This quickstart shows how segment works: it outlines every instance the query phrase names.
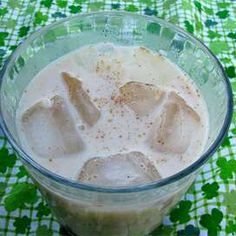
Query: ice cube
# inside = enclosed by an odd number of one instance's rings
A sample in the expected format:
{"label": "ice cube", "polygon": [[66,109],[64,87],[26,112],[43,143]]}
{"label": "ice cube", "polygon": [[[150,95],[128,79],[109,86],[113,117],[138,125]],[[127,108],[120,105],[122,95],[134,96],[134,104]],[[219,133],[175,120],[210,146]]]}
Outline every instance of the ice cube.
{"label": "ice cube", "polygon": [[83,120],[89,125],[91,126],[95,124],[98,120],[100,117],[100,112],[97,107],[93,104],[87,92],[83,89],[82,84],[82,82],[78,79],[74,77],[72,77],[69,73],[63,72],[62,75],[64,81],[67,87],[69,96],[71,102],[78,112]]}
{"label": "ice cube", "polygon": [[122,101],[132,109],[133,109],[136,114],[140,116],[143,116],[151,112],[159,104],[160,100],[164,93],[162,90],[151,84],[147,84],[139,82],[129,82],[120,88],[121,98],[122,96]]}
{"label": "ice cube", "polygon": [[182,98],[174,92],[170,92],[164,105],[163,106],[163,110],[159,117],[157,117],[154,123],[154,128],[150,135],[151,144],[152,148],[156,149],[163,152],[169,152],[173,153],[180,154],[184,153],[188,148],[190,144],[194,134],[199,128],[200,122],[200,118],[198,114],[189,106],[187,104],[183,98]]}
{"label": "ice cube", "polygon": [[22,116],[22,123],[25,136],[28,144],[35,153],[42,157],[52,157],[52,158],[61,156],[65,154],[70,154],[80,152],[83,148],[83,142],[76,129],[75,124],[67,108],[63,98],[57,95],[48,100],[42,100],[35,104],[24,112]]}
{"label": "ice cube", "polygon": [[145,155],[140,152],[128,152],[130,153],[118,154],[112,155],[108,157],[96,157],[86,162],[81,171],[79,175],[78,180],[86,183],[102,185],[103,186],[126,186],[136,184],[141,184],[157,180],[161,178],[157,170],[153,164]]}

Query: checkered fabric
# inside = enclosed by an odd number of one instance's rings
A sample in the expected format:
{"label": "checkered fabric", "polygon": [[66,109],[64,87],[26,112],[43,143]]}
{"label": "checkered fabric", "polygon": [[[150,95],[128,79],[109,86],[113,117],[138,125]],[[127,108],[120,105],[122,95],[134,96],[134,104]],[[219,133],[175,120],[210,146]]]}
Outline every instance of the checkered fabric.
{"label": "checkered fabric", "polygon": [[[7,58],[20,42],[37,29],[65,17],[85,12],[108,10],[117,11],[122,10],[156,16],[178,25],[202,40],[215,54],[224,66],[233,88],[235,95],[236,91],[236,77],[235,73],[236,57],[236,0],[200,0],[196,1],[190,0],[130,0],[118,1],[58,0],[0,0],[0,68]],[[204,167],[195,182],[174,210],[163,220],[163,225],[153,232],[151,235],[236,235],[236,161],[235,157],[236,149],[236,141],[235,137],[236,131],[236,114],[235,112],[228,136],[218,151]],[[0,134],[0,235],[36,235],[40,236],[60,235],[60,228],[58,222],[51,214],[45,202],[30,180],[20,161],[15,156],[2,133]]]}

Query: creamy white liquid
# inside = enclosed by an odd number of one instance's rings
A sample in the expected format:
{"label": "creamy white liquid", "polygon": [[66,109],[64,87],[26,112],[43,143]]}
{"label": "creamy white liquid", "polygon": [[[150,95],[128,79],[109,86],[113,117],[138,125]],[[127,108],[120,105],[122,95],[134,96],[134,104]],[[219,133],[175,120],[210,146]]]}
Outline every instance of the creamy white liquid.
{"label": "creamy white liquid", "polygon": [[[206,105],[196,86],[192,82],[177,66],[173,64],[162,55],[150,52],[143,48],[137,47],[126,47],[116,46],[112,44],[99,44],[84,47],[65,56],[50,64],[36,75],[27,87],[24,92],[18,107],[16,121],[19,135],[22,145],[28,153],[34,159],[46,168],[58,174],[71,179],[77,179],[81,169],[88,160],[95,157],[104,157],[121,153],[125,153],[133,151],[140,151],[152,161],[162,178],[172,175],[183,169],[195,161],[200,155],[203,150],[207,138],[208,130],[208,115]],[[187,150],[182,154],[165,153],[152,149],[148,140],[155,120],[160,114],[162,104],[147,115],[138,118],[134,111],[128,106],[124,105],[119,105],[114,98],[120,95],[119,88],[131,81],[136,81],[155,85],[167,92],[172,90],[182,97],[190,107],[196,111],[200,118],[201,124],[200,128],[192,134],[194,138]],[[83,150],[75,154],[59,156],[53,158],[49,156],[44,157],[38,156],[34,152],[31,143],[26,138],[22,124],[22,116],[26,110],[38,102],[50,100],[55,94],[63,97],[67,102],[67,107],[72,115],[79,134],[85,145]],[[67,72],[80,79],[91,100],[100,111],[101,115],[98,121],[91,127],[83,121],[69,100],[68,92],[62,78],[61,72]],[[40,123],[34,128],[40,130],[43,123]]]}

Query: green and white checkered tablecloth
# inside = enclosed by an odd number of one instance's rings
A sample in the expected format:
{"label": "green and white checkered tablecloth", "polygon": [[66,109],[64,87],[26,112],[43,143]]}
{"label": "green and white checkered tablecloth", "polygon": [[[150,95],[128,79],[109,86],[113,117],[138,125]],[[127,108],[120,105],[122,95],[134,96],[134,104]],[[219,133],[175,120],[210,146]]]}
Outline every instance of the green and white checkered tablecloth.
{"label": "green and white checkered tablecloth", "polygon": [[[235,72],[236,58],[236,0],[230,0],[155,0],[138,0],[110,1],[66,0],[0,0],[0,67],[2,67],[5,60],[17,46],[23,40],[38,28],[67,16],[91,11],[110,10],[117,11],[122,10],[157,16],[178,25],[198,37],[213,51],[223,64],[236,94],[236,76]],[[163,220],[163,225],[151,235],[179,235],[183,236],[206,235],[236,235],[236,160],[235,156],[236,150],[236,114],[235,112],[229,134],[218,151],[204,167],[194,184],[176,208]],[[42,236],[59,235],[60,228],[55,218],[51,214],[45,202],[30,180],[23,166],[16,158],[3,135],[0,132],[0,235],[33,235]]]}

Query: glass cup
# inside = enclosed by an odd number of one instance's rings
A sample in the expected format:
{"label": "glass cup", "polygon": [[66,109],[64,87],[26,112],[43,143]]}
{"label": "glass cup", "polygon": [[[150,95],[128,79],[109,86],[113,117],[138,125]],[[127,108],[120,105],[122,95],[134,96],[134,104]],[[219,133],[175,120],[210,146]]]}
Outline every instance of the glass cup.
{"label": "glass cup", "polygon": [[[230,84],[220,63],[203,43],[181,29],[160,19],[141,15],[118,12],[101,12],[81,15],[67,18],[43,28],[33,34],[19,46],[4,66],[1,76],[1,88],[0,92],[1,100],[1,121],[3,130],[21,160],[50,206],[54,214],[61,224],[76,235],[85,236],[124,236],[129,235],[133,236],[146,235],[159,225],[164,217],[179,200],[193,182],[201,167],[214,153],[224,137],[230,124],[232,113],[232,93]],[[120,45],[142,45],[154,51],[159,51],[185,71],[198,87],[208,106],[210,124],[209,131],[209,137],[203,154],[192,164],[183,170],[169,177],[150,183],[128,187],[112,188],[100,187],[69,180],[49,171],[33,160],[21,146],[16,130],[15,119],[16,110],[20,99],[25,88],[37,73],[51,62],[66,54],[87,44],[94,44],[101,42],[110,42]]]}

